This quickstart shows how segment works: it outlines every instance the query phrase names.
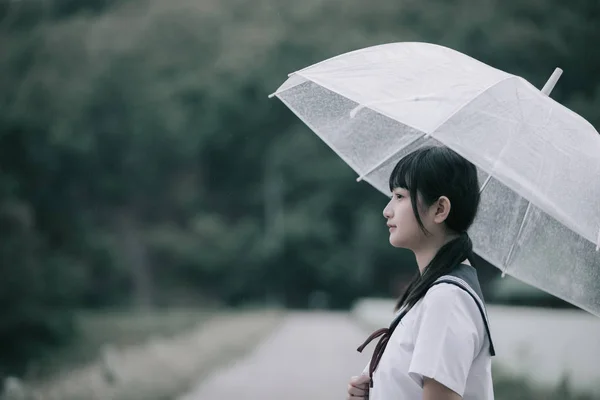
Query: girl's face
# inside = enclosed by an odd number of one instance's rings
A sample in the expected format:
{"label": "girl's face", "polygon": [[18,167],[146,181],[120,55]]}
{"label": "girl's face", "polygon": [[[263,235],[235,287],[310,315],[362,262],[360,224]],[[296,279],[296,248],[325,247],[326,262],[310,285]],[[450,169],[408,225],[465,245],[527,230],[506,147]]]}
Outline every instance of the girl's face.
{"label": "girl's face", "polygon": [[[389,237],[390,244],[395,247],[404,248],[415,250],[425,238],[425,236],[415,217],[410,197],[408,190],[401,188],[397,188],[393,191],[391,199],[384,209],[383,214],[386,219],[390,234]],[[421,219],[427,230],[426,216],[420,212]]]}

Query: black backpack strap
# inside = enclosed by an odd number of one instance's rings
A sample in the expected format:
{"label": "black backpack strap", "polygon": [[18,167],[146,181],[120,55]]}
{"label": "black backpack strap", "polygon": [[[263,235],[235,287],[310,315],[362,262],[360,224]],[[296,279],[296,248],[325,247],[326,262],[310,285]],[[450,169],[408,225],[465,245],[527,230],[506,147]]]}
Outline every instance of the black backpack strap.
{"label": "black backpack strap", "polygon": [[455,278],[452,276],[444,276],[434,282],[432,286],[443,283],[451,284],[456,286],[462,289],[471,296],[471,297],[475,302],[479,310],[483,320],[485,329],[489,339],[490,345],[490,355],[495,356],[496,354],[490,331],[489,324],[486,311],[483,304],[483,300],[479,298],[479,297],[469,285],[470,284],[461,282],[460,278]]}

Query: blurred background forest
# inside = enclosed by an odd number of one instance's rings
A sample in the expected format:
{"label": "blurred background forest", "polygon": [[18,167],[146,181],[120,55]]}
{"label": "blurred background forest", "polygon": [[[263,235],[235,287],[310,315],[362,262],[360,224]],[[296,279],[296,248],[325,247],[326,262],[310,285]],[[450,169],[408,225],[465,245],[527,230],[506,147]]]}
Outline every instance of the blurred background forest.
{"label": "blurred background forest", "polygon": [[[600,3],[596,0],[565,1],[553,0],[361,1],[315,0],[0,0],[0,310],[0,375],[25,373],[32,362],[77,337],[76,311],[109,309],[267,305],[302,308],[318,305],[346,309],[358,296],[396,296],[403,280],[415,273],[411,255],[390,248],[381,211],[387,200],[366,183],[356,184],[354,173],[278,101],[266,99],[291,72],[338,54],[367,46],[396,41],[425,41],[449,46],[506,71],[520,75],[541,88],[556,66],[566,71],[551,96],[600,127]],[[487,271],[486,283],[497,271]]]}

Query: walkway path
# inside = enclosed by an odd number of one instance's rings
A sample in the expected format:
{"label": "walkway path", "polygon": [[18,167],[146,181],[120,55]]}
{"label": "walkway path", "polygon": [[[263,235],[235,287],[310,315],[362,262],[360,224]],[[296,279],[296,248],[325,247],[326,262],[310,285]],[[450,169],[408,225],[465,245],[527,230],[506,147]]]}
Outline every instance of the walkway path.
{"label": "walkway path", "polygon": [[361,373],[367,362],[372,350],[372,344],[361,354],[355,350],[370,333],[358,326],[348,314],[336,313],[308,313],[290,313],[282,324],[252,352],[232,365],[211,375],[180,400],[263,400],[267,399],[306,400],[326,400],[345,399],[347,384],[350,377]]}

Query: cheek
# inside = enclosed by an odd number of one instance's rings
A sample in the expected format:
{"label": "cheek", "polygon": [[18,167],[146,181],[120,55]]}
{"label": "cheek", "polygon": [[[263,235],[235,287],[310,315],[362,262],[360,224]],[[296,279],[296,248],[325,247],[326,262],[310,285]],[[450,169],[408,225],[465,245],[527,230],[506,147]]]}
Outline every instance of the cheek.
{"label": "cheek", "polygon": [[411,202],[407,200],[399,204],[396,209],[396,214],[398,222],[398,226],[401,226],[405,228],[412,227],[418,224],[414,214]]}
{"label": "cheek", "polygon": [[414,241],[419,241],[423,234],[415,216],[410,202],[403,202],[395,207],[394,223],[397,225],[397,228],[390,232],[390,243],[396,247],[410,247]]}

